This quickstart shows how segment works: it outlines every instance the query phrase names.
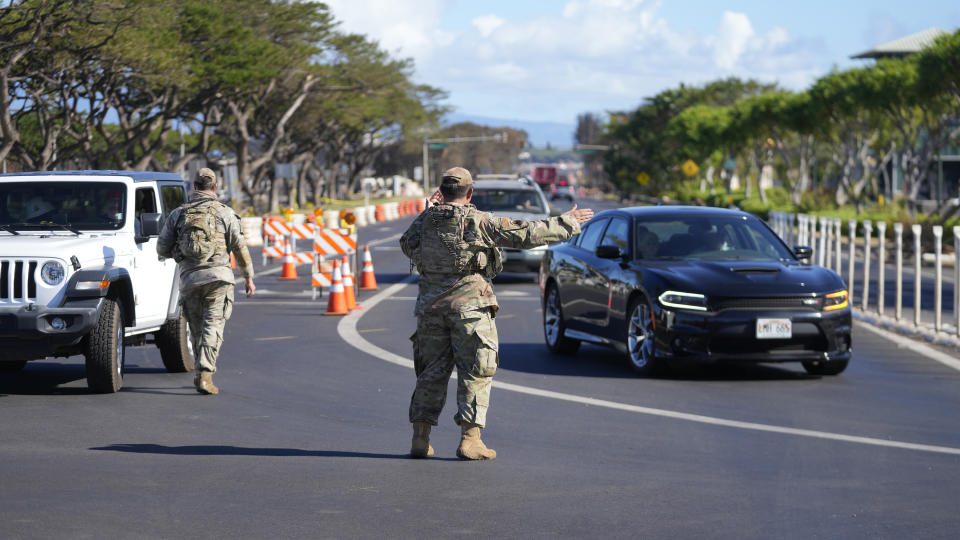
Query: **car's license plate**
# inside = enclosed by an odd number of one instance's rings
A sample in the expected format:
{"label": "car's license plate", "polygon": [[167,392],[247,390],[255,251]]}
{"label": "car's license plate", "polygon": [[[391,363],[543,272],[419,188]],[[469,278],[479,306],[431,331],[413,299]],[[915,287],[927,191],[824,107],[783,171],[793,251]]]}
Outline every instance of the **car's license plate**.
{"label": "car's license plate", "polygon": [[756,339],[788,339],[792,337],[792,322],[790,319],[768,318],[757,319],[756,330]]}

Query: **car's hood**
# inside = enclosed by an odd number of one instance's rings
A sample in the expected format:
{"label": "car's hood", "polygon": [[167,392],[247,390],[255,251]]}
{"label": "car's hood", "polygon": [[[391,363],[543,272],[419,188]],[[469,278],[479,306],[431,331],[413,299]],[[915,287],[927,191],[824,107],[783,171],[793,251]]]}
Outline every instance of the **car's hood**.
{"label": "car's hood", "polygon": [[748,297],[805,294],[832,292],[844,288],[843,280],[833,271],[822,267],[764,261],[732,261],[667,260],[661,261],[647,261],[635,264],[638,270],[655,272],[669,288],[686,292],[694,292],[717,297]]}
{"label": "car's hood", "polygon": [[95,235],[83,234],[78,236],[68,232],[51,234],[35,234],[31,233],[15,235],[0,235],[0,257],[47,258],[69,261],[70,257],[75,255],[83,266],[99,265],[107,261],[112,261],[117,254],[116,249],[109,246],[118,244],[115,240],[116,233],[99,234]]}

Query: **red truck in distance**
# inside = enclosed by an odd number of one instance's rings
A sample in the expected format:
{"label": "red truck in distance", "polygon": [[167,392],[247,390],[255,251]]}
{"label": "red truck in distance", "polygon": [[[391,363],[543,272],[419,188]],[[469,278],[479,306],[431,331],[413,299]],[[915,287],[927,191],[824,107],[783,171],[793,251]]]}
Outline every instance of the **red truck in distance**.
{"label": "red truck in distance", "polygon": [[553,166],[536,166],[533,171],[533,177],[535,181],[545,193],[549,193],[552,187],[555,183],[557,179],[557,167]]}

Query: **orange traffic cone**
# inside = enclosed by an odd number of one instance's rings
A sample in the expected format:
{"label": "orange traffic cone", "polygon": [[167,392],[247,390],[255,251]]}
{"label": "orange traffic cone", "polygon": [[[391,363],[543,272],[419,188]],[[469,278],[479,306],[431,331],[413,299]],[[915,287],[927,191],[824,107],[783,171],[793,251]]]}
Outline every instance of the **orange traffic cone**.
{"label": "orange traffic cone", "polygon": [[349,257],[345,254],[342,258],[343,285],[345,290],[345,295],[348,309],[351,310],[360,309],[363,307],[356,304],[353,275],[349,263]]}
{"label": "orange traffic cone", "polygon": [[282,271],[279,280],[294,280],[298,279],[293,255],[291,243],[285,243],[284,255],[282,261]]}
{"label": "orange traffic cone", "polygon": [[341,272],[340,263],[335,260],[332,278],[332,283],[330,287],[328,305],[327,311],[322,315],[346,315],[348,312]]}
{"label": "orange traffic cone", "polygon": [[362,268],[360,278],[360,290],[377,290],[378,288],[375,277],[371,254],[368,245],[365,245],[362,263]]}

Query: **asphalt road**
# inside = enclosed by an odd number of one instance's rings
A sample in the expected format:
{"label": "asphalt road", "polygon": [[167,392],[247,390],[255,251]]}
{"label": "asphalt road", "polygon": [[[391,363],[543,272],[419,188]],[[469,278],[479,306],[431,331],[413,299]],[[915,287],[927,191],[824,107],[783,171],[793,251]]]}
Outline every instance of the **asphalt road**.
{"label": "asphalt road", "polygon": [[323,317],[327,300],[310,301],[304,266],[298,282],[279,282],[274,265],[259,277],[257,297],[239,300],[229,323],[217,374],[220,396],[199,396],[192,388],[192,374],[166,374],[155,347],[129,348],[124,390],[114,395],[91,395],[86,389],[81,358],[31,363],[22,373],[0,377],[0,538],[412,538],[416,537],[787,538],[954,538],[960,528],[960,373],[857,327],[854,359],[844,375],[820,378],[806,375],[799,365],[695,368],[661,378],[637,378],[612,350],[585,345],[576,357],[553,357],[542,344],[538,289],[531,275],[504,275],[497,279],[501,367],[497,374],[484,440],[499,453],[495,462],[466,462],[454,458],[459,434],[449,402],[431,439],[438,457],[428,460],[407,459],[411,432],[406,413],[414,379],[409,363],[416,286],[394,239],[411,218],[362,231],[361,242],[371,242],[380,291],[359,296],[364,308],[346,317]]}

